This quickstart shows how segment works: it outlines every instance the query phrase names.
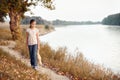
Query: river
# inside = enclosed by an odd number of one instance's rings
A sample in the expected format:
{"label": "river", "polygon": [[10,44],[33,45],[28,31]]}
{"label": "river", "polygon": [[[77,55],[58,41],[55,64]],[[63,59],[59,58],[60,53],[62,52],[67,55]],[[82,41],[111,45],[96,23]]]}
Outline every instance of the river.
{"label": "river", "polygon": [[96,64],[99,64],[105,66],[106,68],[110,68],[115,72],[119,72],[120,74],[120,26],[116,26],[98,25],[69,25],[71,26],[67,26],[55,27],[55,31],[48,34],[44,36],[41,36],[40,39],[42,42],[49,43],[49,44],[52,48],[56,49],[60,47],[67,47],[68,53],[71,55],[75,55],[75,51],[78,50],[90,61]]}

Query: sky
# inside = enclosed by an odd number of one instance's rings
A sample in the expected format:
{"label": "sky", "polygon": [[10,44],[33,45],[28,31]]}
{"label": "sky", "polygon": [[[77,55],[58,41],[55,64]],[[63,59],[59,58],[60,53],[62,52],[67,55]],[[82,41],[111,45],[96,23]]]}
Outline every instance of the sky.
{"label": "sky", "polygon": [[26,12],[25,15],[33,16],[40,16],[44,19],[49,20],[55,20],[57,19],[71,21],[90,21],[88,20],[93,21],[100,21],[105,17],[112,14],[119,13],[120,13],[120,0],[54,0],[54,4],[56,8],[55,10],[49,10],[41,6],[38,6],[34,8],[35,7],[31,7],[31,9],[34,14],[32,15],[29,13],[31,12]]}

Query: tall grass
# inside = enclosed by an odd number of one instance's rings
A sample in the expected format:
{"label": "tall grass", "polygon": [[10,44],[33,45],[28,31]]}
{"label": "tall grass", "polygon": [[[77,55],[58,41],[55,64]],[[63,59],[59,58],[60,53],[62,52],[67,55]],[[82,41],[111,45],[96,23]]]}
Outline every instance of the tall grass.
{"label": "tall grass", "polygon": [[51,48],[48,44],[42,44],[41,46],[40,53],[41,57],[42,55],[42,62],[46,64],[48,66],[53,69],[58,73],[63,75],[67,75],[69,77],[73,80],[120,80],[120,75],[118,74],[114,74],[110,69],[104,68],[104,67],[100,65],[96,65],[88,61],[83,55],[84,54],[77,52],[79,53],[73,53],[78,55],[75,57],[69,55],[68,57],[67,53],[68,55],[66,48],[60,48],[57,50],[56,51],[52,49]]}
{"label": "tall grass", "polygon": [[4,28],[0,28],[0,40],[11,40],[12,39],[11,36],[12,38],[10,30],[7,28],[8,29]]}

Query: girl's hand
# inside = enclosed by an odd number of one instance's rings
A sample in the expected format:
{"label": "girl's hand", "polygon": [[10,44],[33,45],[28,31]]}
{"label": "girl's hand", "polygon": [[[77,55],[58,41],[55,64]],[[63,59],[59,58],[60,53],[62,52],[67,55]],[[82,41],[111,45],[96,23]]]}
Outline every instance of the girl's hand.
{"label": "girl's hand", "polygon": [[38,49],[39,51],[40,47],[38,44]]}

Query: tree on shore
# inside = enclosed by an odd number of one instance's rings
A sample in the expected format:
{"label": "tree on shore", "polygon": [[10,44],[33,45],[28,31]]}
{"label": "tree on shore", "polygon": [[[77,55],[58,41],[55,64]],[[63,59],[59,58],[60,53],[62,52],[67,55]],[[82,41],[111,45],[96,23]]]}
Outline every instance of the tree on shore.
{"label": "tree on shore", "polygon": [[39,5],[49,9],[51,10],[54,9],[53,0],[0,0],[0,22],[3,22],[5,17],[8,16],[9,16],[10,20],[9,25],[10,23],[10,28],[12,36],[13,41],[14,40],[18,40],[22,39],[22,35],[20,27],[20,23],[22,18],[24,18],[24,13],[31,10],[28,8],[31,6],[35,6]]}
{"label": "tree on shore", "polygon": [[111,15],[110,15],[105,18],[102,20],[102,24],[109,25],[120,25],[120,13],[115,14]]}

